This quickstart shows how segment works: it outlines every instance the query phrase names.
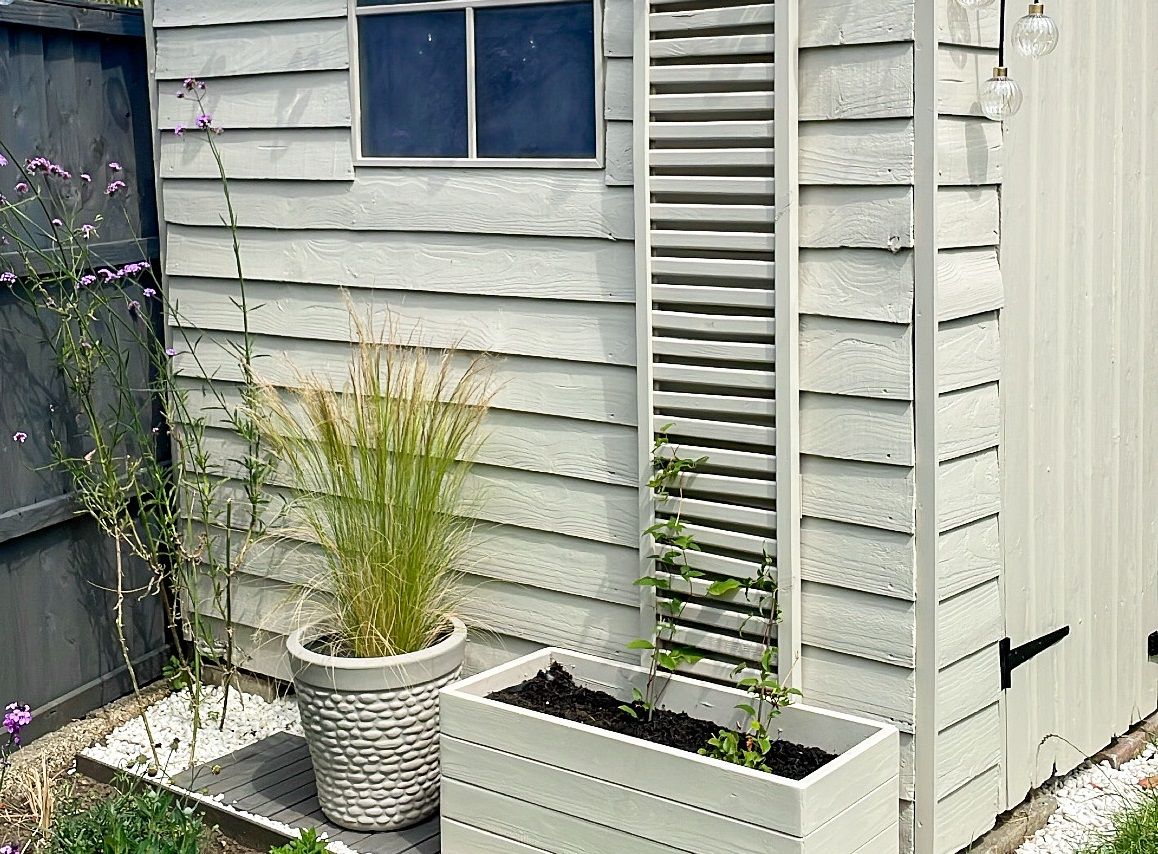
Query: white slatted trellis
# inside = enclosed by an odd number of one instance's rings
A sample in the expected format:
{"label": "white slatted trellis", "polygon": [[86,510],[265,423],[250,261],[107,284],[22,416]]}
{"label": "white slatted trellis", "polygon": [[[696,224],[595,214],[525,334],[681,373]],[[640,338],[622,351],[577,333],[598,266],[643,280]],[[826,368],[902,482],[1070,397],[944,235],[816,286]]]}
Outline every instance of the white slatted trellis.
{"label": "white slatted trellis", "polygon": [[658,520],[678,514],[703,551],[690,553],[690,564],[707,575],[691,584],[676,576],[671,594],[685,601],[675,640],[702,653],[703,660],[687,669],[709,678],[730,679],[736,664],[760,657],[763,625],[753,617],[755,601],[741,590],[721,599],[705,595],[711,580],[730,577],[749,580],[776,553],[775,300],[774,85],[773,42],[774,4],[702,0],[648,0],[646,30],[648,100],[644,157],[641,225],[645,225],[650,371],[650,417],[653,436],[665,431],[670,441],[663,452],[707,460],[682,482],[682,493],[654,506]]}

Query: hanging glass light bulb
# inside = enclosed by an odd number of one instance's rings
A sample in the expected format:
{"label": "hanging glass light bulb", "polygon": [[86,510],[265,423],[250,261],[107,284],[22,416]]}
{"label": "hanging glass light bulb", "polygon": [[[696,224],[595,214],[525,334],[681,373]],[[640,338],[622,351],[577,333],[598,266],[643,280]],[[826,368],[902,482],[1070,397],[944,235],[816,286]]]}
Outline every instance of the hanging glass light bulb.
{"label": "hanging glass light bulb", "polygon": [[983,8],[991,5],[995,0],[955,0],[959,5],[966,9],[973,10]]}
{"label": "hanging glass light bulb", "polygon": [[1013,41],[1022,55],[1032,58],[1038,58],[1050,53],[1056,48],[1059,38],[1059,29],[1055,21],[1044,13],[1044,3],[1034,3],[1029,6],[1029,12],[1015,24],[1013,32]]}
{"label": "hanging glass light bulb", "polygon": [[996,67],[993,72],[993,76],[986,81],[981,90],[980,97],[981,108],[985,116],[995,121],[1001,121],[1009,118],[1018,112],[1022,104],[1023,94],[1020,85],[1008,76],[1007,67]]}

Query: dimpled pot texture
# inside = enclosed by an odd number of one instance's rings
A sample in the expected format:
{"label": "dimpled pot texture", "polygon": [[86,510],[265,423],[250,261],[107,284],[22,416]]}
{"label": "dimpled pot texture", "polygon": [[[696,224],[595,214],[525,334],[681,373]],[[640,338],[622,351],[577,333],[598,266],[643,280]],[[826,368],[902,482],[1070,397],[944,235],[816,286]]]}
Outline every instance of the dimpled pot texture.
{"label": "dimpled pot texture", "polygon": [[396,830],[419,823],[437,811],[439,796],[439,689],[458,679],[464,654],[467,627],[454,618],[451,633],[436,645],[416,653],[378,658],[345,658],[314,653],[306,646],[317,634],[308,627],[295,631],[288,640],[301,719],[315,771],[320,807],[329,820],[348,829],[367,831]]}

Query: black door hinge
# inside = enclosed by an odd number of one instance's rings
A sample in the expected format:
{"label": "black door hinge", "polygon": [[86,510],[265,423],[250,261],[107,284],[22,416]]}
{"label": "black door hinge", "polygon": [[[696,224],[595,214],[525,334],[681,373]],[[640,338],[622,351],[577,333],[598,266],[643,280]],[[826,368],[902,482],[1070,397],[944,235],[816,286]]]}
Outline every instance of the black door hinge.
{"label": "black door hinge", "polygon": [[1149,635],[1147,648],[1148,650],[1148,657],[1158,657],[1158,630]]}
{"label": "black door hinge", "polygon": [[1011,687],[1012,673],[1014,669],[1060,641],[1070,634],[1070,627],[1067,625],[1025,643],[1017,647],[1011,647],[1011,639],[1007,637],[1001,640],[999,646],[1001,678],[1001,687],[1003,691]]}

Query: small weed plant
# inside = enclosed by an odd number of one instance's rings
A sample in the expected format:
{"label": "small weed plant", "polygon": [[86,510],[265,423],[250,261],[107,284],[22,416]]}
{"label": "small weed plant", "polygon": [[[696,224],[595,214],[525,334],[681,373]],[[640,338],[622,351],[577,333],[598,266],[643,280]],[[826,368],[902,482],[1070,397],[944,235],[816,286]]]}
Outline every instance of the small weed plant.
{"label": "small weed plant", "polygon": [[170,794],[152,789],[135,790],[131,788],[111,798],[88,807],[65,811],[58,819],[50,838],[47,854],[200,854],[206,841],[207,830],[201,818],[190,808],[182,808]]}
{"label": "small weed plant", "polygon": [[[770,728],[772,722],[800,691],[780,684],[776,668],[777,649],[774,645],[774,630],[780,619],[774,561],[766,553],[759,573],[744,586],[746,594],[757,601],[755,618],[761,625],[763,650],[755,673],[743,676],[736,683],[748,692],[751,699],[735,707],[745,716],[738,730],[722,729],[698,753],[765,772],[772,772],[766,761],[775,739]],[[740,664],[733,673],[738,676],[748,668]]]}
{"label": "small weed plant", "polygon": [[1113,820],[1113,831],[1103,839],[1089,845],[1081,850],[1081,854],[1155,854],[1158,850],[1158,795],[1150,794],[1140,803],[1119,813]]}
{"label": "small weed plant", "polygon": [[284,845],[271,849],[270,854],[327,854],[328,849],[325,841],[319,838],[316,829],[312,828],[301,831],[299,837]]}

